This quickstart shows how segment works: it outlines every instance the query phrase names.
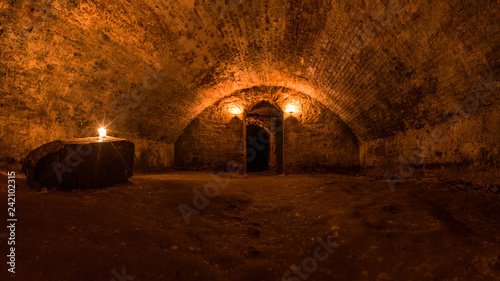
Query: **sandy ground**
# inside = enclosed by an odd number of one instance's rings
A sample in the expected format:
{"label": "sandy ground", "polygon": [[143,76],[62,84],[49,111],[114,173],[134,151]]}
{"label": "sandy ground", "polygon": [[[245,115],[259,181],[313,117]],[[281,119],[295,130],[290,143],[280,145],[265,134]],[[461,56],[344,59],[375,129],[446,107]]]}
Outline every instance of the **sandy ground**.
{"label": "sandy ground", "polygon": [[[500,280],[500,203],[498,194],[485,194],[474,191],[464,191],[435,180],[411,180],[398,184],[392,193],[386,181],[342,175],[273,175],[259,174],[240,176],[229,179],[212,177],[208,172],[174,172],[166,174],[135,175],[128,183],[100,190],[54,191],[45,192],[28,189],[23,179],[17,179],[16,210],[18,221],[16,227],[16,275],[8,274],[6,260],[7,248],[5,236],[0,236],[1,250],[0,280],[75,281],[104,280],[108,281],[137,280],[280,280],[284,275],[291,280],[435,280],[439,281]],[[220,194],[196,202],[198,214],[191,215],[187,225],[178,204],[193,207],[194,189],[202,193],[209,182],[212,193],[218,185]],[[6,224],[7,197],[6,178],[2,176],[1,202],[2,224]],[[0,235],[8,233],[3,226]]]}

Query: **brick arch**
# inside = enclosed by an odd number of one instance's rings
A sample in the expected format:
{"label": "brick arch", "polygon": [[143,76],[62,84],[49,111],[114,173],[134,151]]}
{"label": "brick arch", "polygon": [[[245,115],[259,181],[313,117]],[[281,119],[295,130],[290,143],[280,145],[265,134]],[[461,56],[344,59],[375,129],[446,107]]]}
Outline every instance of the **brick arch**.
{"label": "brick arch", "polygon": [[[95,131],[92,114],[100,120],[104,115],[113,122],[110,129],[144,147],[150,142],[171,145],[195,117],[217,101],[238,91],[255,87],[282,87],[300,92],[324,105],[343,121],[361,142],[370,142],[445,124],[443,113],[475,95],[475,90],[486,82],[491,88],[499,76],[498,44],[498,1],[470,1],[466,5],[460,2],[392,0],[340,1],[318,0],[305,1],[277,0],[239,1],[229,9],[217,9],[211,1],[97,0],[84,3],[60,2],[44,14],[47,7],[34,3],[32,12],[27,13],[21,1],[7,2],[2,8],[6,16],[4,31],[0,37],[3,52],[1,62],[8,74],[3,76],[0,100],[12,114],[2,121],[6,129],[2,136],[0,157],[13,157],[18,160],[28,151],[45,142],[73,136],[82,137],[85,131]],[[491,95],[474,114],[498,111],[498,95]],[[28,128],[20,132],[21,149],[9,135],[19,127]]]}

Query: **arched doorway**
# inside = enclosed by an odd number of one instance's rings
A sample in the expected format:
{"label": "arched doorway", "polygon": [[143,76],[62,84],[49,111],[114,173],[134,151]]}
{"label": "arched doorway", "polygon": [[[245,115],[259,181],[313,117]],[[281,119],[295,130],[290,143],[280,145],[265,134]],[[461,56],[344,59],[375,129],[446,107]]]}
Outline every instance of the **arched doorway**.
{"label": "arched doorway", "polygon": [[264,100],[253,107],[247,114],[245,119],[246,135],[246,172],[259,172],[268,171],[279,174],[283,173],[283,116],[281,110]]}

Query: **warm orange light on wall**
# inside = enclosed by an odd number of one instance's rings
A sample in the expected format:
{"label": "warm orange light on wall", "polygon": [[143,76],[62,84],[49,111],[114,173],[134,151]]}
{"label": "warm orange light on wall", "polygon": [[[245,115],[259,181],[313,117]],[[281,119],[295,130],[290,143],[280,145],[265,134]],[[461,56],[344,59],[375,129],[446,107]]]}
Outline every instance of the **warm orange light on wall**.
{"label": "warm orange light on wall", "polygon": [[286,106],[285,111],[291,115],[296,112],[296,108],[295,105],[291,104],[290,104]]}
{"label": "warm orange light on wall", "polygon": [[241,109],[238,107],[234,107],[231,109],[231,113],[235,115],[235,116],[240,114],[241,113]]}

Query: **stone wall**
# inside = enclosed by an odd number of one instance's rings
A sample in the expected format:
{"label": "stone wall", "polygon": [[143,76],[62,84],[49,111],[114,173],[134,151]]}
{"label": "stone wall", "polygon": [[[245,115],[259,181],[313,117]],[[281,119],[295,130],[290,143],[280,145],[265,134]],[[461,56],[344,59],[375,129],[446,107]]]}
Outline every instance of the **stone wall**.
{"label": "stone wall", "polygon": [[[326,1],[322,0],[300,1],[276,0],[248,1],[162,1],[144,0],[48,1],[21,0],[0,2],[1,25],[0,30],[1,57],[0,62],[0,102],[3,109],[30,112],[48,120],[85,118],[93,112],[99,119],[106,111],[111,120],[123,113],[112,111],[115,107],[132,109],[119,128],[152,140],[173,143],[192,119],[216,101],[237,91],[263,85],[285,87],[299,91],[324,104],[345,122],[360,141],[387,137],[406,130],[406,123],[417,125],[434,121],[447,103],[462,98],[477,82],[477,76],[491,74],[494,81],[499,77],[499,48],[498,1],[412,1],[406,0]],[[149,92],[137,101],[131,92],[138,88]]]}
{"label": "stone wall", "polygon": [[[53,139],[85,135],[81,130],[93,127],[95,118],[106,116],[117,136],[135,139],[144,150],[137,159],[139,166],[171,167],[174,141],[187,139],[187,128],[194,128],[195,118],[206,115],[205,110],[221,100],[258,87],[284,88],[305,94],[304,100],[318,101],[342,121],[363,145],[362,154],[364,166],[397,164],[399,154],[412,150],[404,143],[413,143],[414,135],[425,135],[424,131],[442,126],[441,115],[449,106],[466,98],[485,79],[497,97],[500,72],[500,48],[499,1],[416,1],[404,0],[326,1],[322,0],[202,1],[144,0],[48,1],[20,0],[0,2],[0,159],[18,161],[28,150]],[[327,156],[316,155],[300,164],[306,170],[314,160],[321,161],[321,167],[354,164],[328,162],[327,159],[337,159],[328,148],[342,142],[330,140],[331,124],[317,127],[304,119],[297,130],[310,137],[297,138],[300,147],[312,144],[304,140],[317,138],[315,130],[321,128],[328,144],[323,151]],[[470,163],[469,157],[461,156],[465,146],[482,147],[494,155],[495,146],[484,146],[472,136],[456,137],[454,143],[442,148],[443,160],[428,160],[434,163]],[[350,160],[342,151],[354,152],[351,145],[333,152]],[[191,149],[185,148],[188,158],[197,159],[205,153],[194,156]],[[179,159],[180,166],[190,166],[188,159]],[[496,130],[489,129],[479,135],[487,137]],[[157,145],[159,152],[146,144]],[[151,152],[151,161],[144,158]],[[378,148],[381,141],[386,148]]]}
{"label": "stone wall", "polygon": [[175,144],[175,165],[177,169],[190,170],[207,170],[222,171],[226,170],[227,165],[234,162],[238,163],[239,167],[244,167],[245,161],[243,155],[243,138],[244,126],[240,116],[235,116],[229,113],[220,103],[205,110],[199,117],[194,119],[186,128]]}
{"label": "stone wall", "polygon": [[177,141],[175,147],[175,155],[176,167],[182,169],[224,169],[227,162],[233,160],[243,165],[245,161],[244,142],[244,113],[234,116],[231,112],[233,108],[239,108],[244,112],[249,112],[257,104],[262,101],[267,101],[283,110],[288,104],[294,104],[297,110],[294,114],[285,113],[285,123],[282,129],[284,133],[284,165],[285,173],[338,171],[358,167],[359,163],[359,146],[356,138],[347,126],[336,116],[324,106],[304,94],[283,88],[275,87],[256,87],[248,90],[241,91],[221,100],[194,119]]}
{"label": "stone wall", "polygon": [[[5,166],[5,168],[16,169],[20,167],[20,163],[27,155],[30,151],[46,143],[56,140],[63,140],[73,138],[91,137],[97,135],[97,125],[89,125],[91,122],[79,123],[73,119],[64,121],[60,124],[43,118],[39,119],[29,117],[13,119],[0,128],[0,166]],[[126,139],[135,143],[135,169],[147,171],[158,170],[164,170],[173,168],[174,160],[174,145],[138,137],[133,134],[117,131],[108,131],[108,135]]]}
{"label": "stone wall", "polygon": [[[406,131],[397,135],[382,139],[378,139],[364,142],[361,146],[361,163],[367,173],[372,175],[385,176],[397,180],[404,180],[421,176],[427,176],[439,178],[446,180],[459,180],[479,185],[500,184],[500,113],[498,106],[494,107],[478,103],[476,108],[456,107],[450,111],[443,112],[443,120],[440,124]],[[489,103],[498,98],[497,96],[491,96]]]}
{"label": "stone wall", "polygon": [[135,143],[135,160],[134,169],[138,171],[143,171],[147,172],[154,171],[163,171],[170,170],[174,168],[174,144],[167,144],[163,142],[159,142],[146,139],[128,139]]}
{"label": "stone wall", "polygon": [[304,104],[303,108],[305,111],[301,114],[290,116],[285,119],[284,135],[284,157],[285,161],[284,165],[285,173],[322,172],[356,172],[359,162],[359,145],[357,140],[348,127],[337,117],[324,107],[318,105]]}

